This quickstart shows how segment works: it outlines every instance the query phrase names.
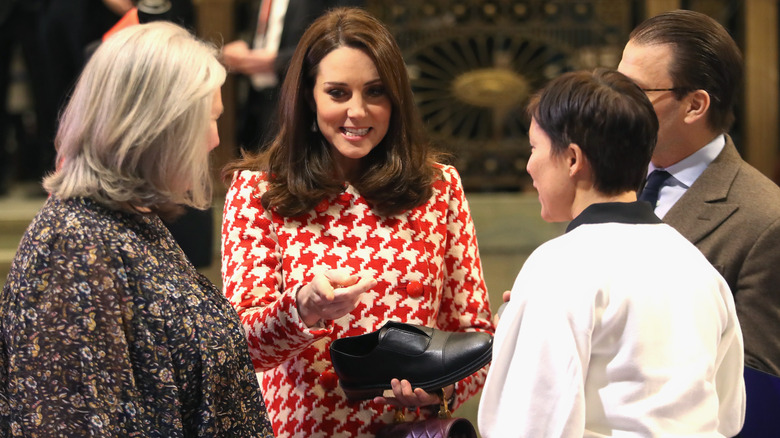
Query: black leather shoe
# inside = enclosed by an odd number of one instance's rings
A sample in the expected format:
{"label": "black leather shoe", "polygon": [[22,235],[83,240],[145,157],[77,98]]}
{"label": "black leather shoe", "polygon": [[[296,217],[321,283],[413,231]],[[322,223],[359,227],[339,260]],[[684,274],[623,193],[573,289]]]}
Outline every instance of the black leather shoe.
{"label": "black leather shoe", "polygon": [[347,397],[352,400],[361,400],[381,396],[384,390],[391,389],[390,381],[394,378],[409,380],[413,388],[421,388],[429,392],[448,386],[472,374],[491,361],[493,335],[479,332],[448,332],[422,326],[389,321],[379,330],[368,334],[338,339],[331,343],[330,350],[333,366]]}

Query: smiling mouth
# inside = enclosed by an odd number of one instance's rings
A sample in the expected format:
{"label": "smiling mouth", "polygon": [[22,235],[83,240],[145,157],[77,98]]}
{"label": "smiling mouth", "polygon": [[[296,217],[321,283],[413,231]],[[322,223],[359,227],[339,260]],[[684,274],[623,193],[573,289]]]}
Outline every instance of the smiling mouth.
{"label": "smiling mouth", "polygon": [[362,128],[358,129],[356,128],[352,128],[342,127],[342,132],[349,136],[364,136],[369,132],[371,128]]}

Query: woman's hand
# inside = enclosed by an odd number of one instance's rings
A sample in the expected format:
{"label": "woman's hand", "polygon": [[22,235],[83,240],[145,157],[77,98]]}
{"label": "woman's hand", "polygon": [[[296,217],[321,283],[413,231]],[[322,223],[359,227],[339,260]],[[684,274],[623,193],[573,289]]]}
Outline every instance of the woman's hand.
{"label": "woman's hand", "polygon": [[298,291],[296,299],[298,311],[304,323],[309,327],[313,326],[324,320],[335,320],[352,311],[356,306],[361,295],[376,285],[377,281],[372,278],[362,278],[356,275],[350,275],[340,270],[331,270],[316,275],[310,283],[304,286]]}
{"label": "woman's hand", "polygon": [[[413,388],[408,380],[392,379],[391,384],[394,395],[393,397],[376,397],[372,400],[377,403],[388,404],[397,407],[409,407],[413,408],[420,407],[425,407],[433,405],[439,405],[442,401],[438,393],[429,393],[420,388]],[[444,397],[448,400],[450,399],[454,390],[454,384],[443,388]]]}

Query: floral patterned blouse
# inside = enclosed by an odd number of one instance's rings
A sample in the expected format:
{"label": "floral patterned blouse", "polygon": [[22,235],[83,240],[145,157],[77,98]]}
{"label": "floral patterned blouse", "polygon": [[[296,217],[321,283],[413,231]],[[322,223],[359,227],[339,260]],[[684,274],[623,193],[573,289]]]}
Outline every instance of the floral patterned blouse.
{"label": "floral patterned blouse", "polygon": [[23,236],[0,299],[0,436],[47,437],[269,437],[273,434],[249,356],[244,331],[235,311],[219,290],[192,267],[159,218],[110,210],[87,198],[60,200],[53,197],[48,200]]}

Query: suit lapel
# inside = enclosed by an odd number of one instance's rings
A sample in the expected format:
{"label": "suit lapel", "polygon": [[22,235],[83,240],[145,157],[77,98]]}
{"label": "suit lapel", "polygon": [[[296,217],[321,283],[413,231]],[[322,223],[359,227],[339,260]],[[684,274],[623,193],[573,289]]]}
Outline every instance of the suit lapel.
{"label": "suit lapel", "polygon": [[730,137],[726,134],[726,144],[723,150],[664,217],[664,221],[676,229],[691,242],[696,244],[719,226],[738,209],[738,204],[728,202],[728,193],[740,168],[741,158]]}

